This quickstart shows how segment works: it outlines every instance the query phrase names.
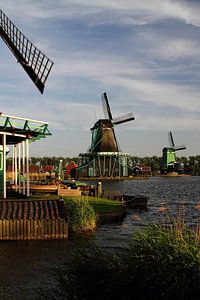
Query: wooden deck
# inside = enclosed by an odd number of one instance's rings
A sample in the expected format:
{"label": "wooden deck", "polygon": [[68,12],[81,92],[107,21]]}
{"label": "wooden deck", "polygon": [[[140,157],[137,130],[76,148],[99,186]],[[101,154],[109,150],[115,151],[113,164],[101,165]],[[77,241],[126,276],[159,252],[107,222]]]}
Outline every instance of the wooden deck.
{"label": "wooden deck", "polygon": [[64,239],[68,239],[68,219],[66,209],[63,200],[23,200],[14,199],[10,200],[0,200],[0,240],[45,240]]}
{"label": "wooden deck", "polygon": [[53,194],[61,196],[79,196],[81,195],[81,191],[80,189],[76,189],[62,188],[58,186],[54,185],[31,185],[30,187],[30,191],[33,195],[34,194],[38,193],[37,194],[41,193],[42,194],[46,193]]}

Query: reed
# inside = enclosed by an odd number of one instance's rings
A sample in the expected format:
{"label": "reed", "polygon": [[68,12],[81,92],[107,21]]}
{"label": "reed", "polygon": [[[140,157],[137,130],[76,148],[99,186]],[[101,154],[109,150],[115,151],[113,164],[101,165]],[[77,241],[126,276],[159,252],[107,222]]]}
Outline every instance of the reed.
{"label": "reed", "polygon": [[[47,294],[43,295],[47,299],[93,299],[97,300],[104,299],[119,299],[126,300],[133,299],[137,300],[142,299],[147,300],[164,299],[162,300],[175,299],[179,300],[194,299],[199,299],[200,289],[200,247],[198,231],[191,229],[183,223],[183,219],[174,221],[173,219],[170,225],[151,225],[144,229],[138,231],[133,235],[128,248],[120,253],[115,253],[98,248],[94,244],[89,244],[86,250],[78,251],[73,254],[73,259],[57,272],[58,279],[57,284],[51,291],[51,297]],[[62,298],[56,298],[57,295]]]}

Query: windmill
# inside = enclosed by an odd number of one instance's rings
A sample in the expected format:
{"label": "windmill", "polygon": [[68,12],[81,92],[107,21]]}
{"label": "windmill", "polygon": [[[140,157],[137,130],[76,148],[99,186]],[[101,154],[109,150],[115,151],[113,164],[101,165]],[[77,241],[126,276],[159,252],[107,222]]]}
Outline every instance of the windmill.
{"label": "windmill", "polygon": [[[0,192],[5,200],[6,196],[6,160],[7,146],[8,144],[13,146],[13,160],[14,166],[12,167],[13,173],[13,182],[15,181],[16,192],[19,185],[19,191],[21,194],[21,183],[17,181],[21,174],[21,170],[26,181],[26,186],[27,196],[29,196],[30,189],[29,178],[29,142],[51,135],[48,129],[48,123],[30,119],[11,116],[0,113],[0,119],[3,123],[3,126],[1,122],[0,143]],[[4,13],[0,8],[0,36],[11,51],[30,78],[41,93],[43,93],[46,81],[54,63],[44,54],[29,40],[25,36]],[[19,120],[24,123],[21,129],[20,125],[13,126],[13,122],[15,124],[15,120]],[[21,147],[23,148],[22,162],[23,168],[23,172],[21,169]],[[25,196],[25,181],[24,179],[23,193]],[[25,164],[26,166],[26,178],[25,175]],[[19,166],[17,168],[17,161],[19,162]],[[26,164],[25,161],[25,151],[26,153]],[[31,125],[32,122],[36,125]]]}
{"label": "windmill", "polygon": [[186,148],[186,146],[185,145],[175,146],[174,140],[173,137],[171,130],[168,134],[169,142],[169,147],[164,147],[162,151],[163,153],[161,165],[161,173],[166,173],[176,171],[178,171],[179,166],[176,160],[176,151],[185,150]]}
{"label": "windmill", "polygon": [[92,133],[92,142],[89,151],[90,152],[94,153],[95,152],[120,152],[119,148],[114,129],[114,126],[117,125],[128,122],[135,119],[132,112],[116,118],[113,118],[109,103],[107,96],[108,95],[104,92],[102,95],[102,103],[104,114],[105,119],[99,119],[94,125],[91,129]]}
{"label": "windmill", "polygon": [[3,12],[0,8],[0,36],[14,55],[25,71],[29,76],[41,93],[45,92],[44,91],[45,83],[53,66],[53,62],[35,46],[25,36],[12,22]]}
{"label": "windmill", "polygon": [[104,115],[105,119],[99,119],[94,125],[91,129],[92,133],[92,140],[91,145],[88,152],[79,154],[80,158],[80,165],[77,169],[78,173],[78,177],[109,177],[120,176],[118,177],[128,176],[128,166],[129,154],[121,152],[115,135],[114,126],[131,121],[135,119],[132,112],[121,116],[117,118],[113,118],[106,92],[102,93],[102,100]]}

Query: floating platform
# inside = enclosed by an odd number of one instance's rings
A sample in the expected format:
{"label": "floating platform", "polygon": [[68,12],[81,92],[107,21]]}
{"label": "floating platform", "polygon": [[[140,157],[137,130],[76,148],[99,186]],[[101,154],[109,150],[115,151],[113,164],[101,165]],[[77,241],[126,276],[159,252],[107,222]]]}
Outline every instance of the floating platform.
{"label": "floating platform", "polygon": [[68,237],[68,218],[65,205],[63,200],[31,200],[23,199],[19,200],[14,199],[10,200],[0,200],[0,240],[44,240],[67,239]]}

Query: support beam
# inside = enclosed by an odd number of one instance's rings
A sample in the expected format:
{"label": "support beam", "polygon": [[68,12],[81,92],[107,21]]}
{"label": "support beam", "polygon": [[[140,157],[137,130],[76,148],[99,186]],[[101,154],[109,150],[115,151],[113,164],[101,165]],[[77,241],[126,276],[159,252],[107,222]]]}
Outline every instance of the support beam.
{"label": "support beam", "polygon": [[21,143],[19,143],[18,146],[18,175],[19,189],[19,193],[21,193]]}
{"label": "support beam", "polygon": [[17,176],[18,172],[17,165],[17,145],[14,145],[14,170],[15,184],[15,189],[16,193],[18,189],[17,183],[18,184]]}
{"label": "support beam", "polygon": [[27,193],[27,197],[31,196],[30,195],[30,184],[29,169],[29,141],[30,140],[26,139],[26,183]]}
{"label": "support beam", "polygon": [[6,199],[6,137],[5,133],[2,137],[3,141],[2,139],[3,149],[3,199]]}
{"label": "support beam", "polygon": [[12,184],[14,184],[15,180],[15,170],[14,172],[15,167],[14,158],[15,160],[14,155],[14,150],[15,152],[14,147],[16,146],[12,145]]}
{"label": "support beam", "polygon": [[22,167],[23,181],[23,195],[27,194],[26,193],[25,186],[26,188],[25,183],[25,143],[23,140],[22,145]]}

